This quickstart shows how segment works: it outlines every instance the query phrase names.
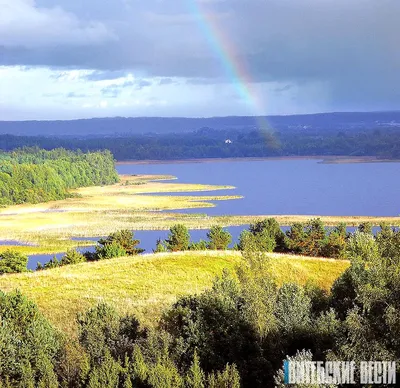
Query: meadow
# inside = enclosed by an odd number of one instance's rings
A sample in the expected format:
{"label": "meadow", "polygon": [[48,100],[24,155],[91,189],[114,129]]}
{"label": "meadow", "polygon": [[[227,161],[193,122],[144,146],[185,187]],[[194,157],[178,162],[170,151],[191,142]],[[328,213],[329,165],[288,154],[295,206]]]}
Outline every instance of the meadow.
{"label": "meadow", "polygon": [[[173,176],[161,175],[122,175],[119,183],[112,185],[81,188],[72,191],[72,198],[44,203],[16,205],[0,208],[0,241],[14,240],[28,245],[24,246],[0,245],[0,251],[11,248],[27,254],[63,252],[70,248],[93,245],[93,241],[72,241],[71,237],[101,237],[121,229],[142,230],[166,230],[176,223],[181,223],[192,229],[206,229],[213,225],[232,226],[246,225],[262,218],[273,217],[282,225],[289,225],[295,222],[305,222],[313,216],[305,215],[281,215],[239,216],[235,215],[209,216],[201,213],[201,209],[216,206],[213,201],[241,200],[240,196],[235,195],[211,196],[208,192],[233,189],[233,186],[224,186],[176,183]],[[400,224],[400,217],[361,217],[321,216],[322,221],[330,227],[344,221],[349,226],[356,226],[363,222],[370,222],[376,226],[385,221],[395,226]],[[186,214],[175,211],[198,207],[199,213]],[[207,195],[187,195],[191,193],[207,192]]]}
{"label": "meadow", "polygon": [[[241,261],[241,253],[234,251],[208,251],[204,252],[186,252],[154,254],[85,263],[36,272],[6,275],[0,277],[0,289],[6,291],[19,290],[37,304],[39,308],[50,321],[61,330],[72,336],[76,334],[75,314],[103,301],[109,303],[117,308],[122,313],[134,313],[144,325],[154,325],[163,310],[168,307],[182,295],[198,294],[210,287],[216,276],[221,274],[224,268],[232,271]],[[304,285],[307,281],[329,290],[333,282],[349,265],[349,261],[304,257],[269,253],[271,272],[277,283],[294,282]]]}

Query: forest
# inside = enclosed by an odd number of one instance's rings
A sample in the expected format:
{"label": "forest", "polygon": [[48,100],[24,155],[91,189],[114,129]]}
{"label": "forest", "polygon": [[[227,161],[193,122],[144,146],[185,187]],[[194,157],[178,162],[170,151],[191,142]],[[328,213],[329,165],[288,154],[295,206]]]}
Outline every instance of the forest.
{"label": "forest", "polygon": [[[312,283],[307,283],[303,286],[295,282],[278,284],[271,270],[271,260],[265,252],[250,243],[243,247],[241,263],[233,270],[226,270],[214,280],[213,286],[202,293],[181,297],[165,312],[154,327],[144,326],[135,316],[120,313],[110,303],[100,302],[77,316],[77,331],[75,339],[68,338],[49,323],[35,304],[18,292],[0,293],[0,381],[2,387],[107,387],[202,388],[283,387],[283,360],[347,360],[398,360],[400,356],[400,277],[398,269],[400,264],[400,232],[384,227],[375,238],[371,233],[368,226],[364,225],[347,239],[346,256],[350,261],[350,266],[333,284],[329,293]],[[116,233],[101,241],[102,247],[129,240],[128,247],[132,255],[138,253],[132,234]],[[179,242],[187,242],[185,230],[174,228],[166,242],[169,249],[179,249]],[[227,236],[215,229],[210,236],[210,247],[214,249],[227,241]],[[254,225],[249,232],[257,234],[256,228],[262,226],[269,230],[273,222]],[[320,237],[316,233],[313,238],[318,242]]]}
{"label": "forest", "polygon": [[384,159],[400,159],[400,130],[396,127],[379,127],[368,129],[355,128],[350,130],[302,128],[288,128],[274,131],[270,130],[240,129],[235,128],[229,129],[202,128],[193,132],[160,134],[152,133],[137,135],[111,135],[106,137],[94,136],[83,138],[71,137],[67,138],[0,135],[0,149],[10,151],[23,146],[35,146],[49,150],[60,147],[71,150],[93,151],[101,149],[109,149],[117,160],[164,160],[202,158],[257,157],[280,156],[371,156]]}
{"label": "forest", "polygon": [[69,190],[80,187],[95,185],[103,185],[116,183],[119,179],[115,167],[114,159],[110,151],[92,152],[83,153],[79,151],[75,152],[66,150],[61,148],[48,151],[35,147],[25,148],[27,147],[9,152],[0,152],[0,206],[27,203],[36,203],[67,198],[70,194]]}

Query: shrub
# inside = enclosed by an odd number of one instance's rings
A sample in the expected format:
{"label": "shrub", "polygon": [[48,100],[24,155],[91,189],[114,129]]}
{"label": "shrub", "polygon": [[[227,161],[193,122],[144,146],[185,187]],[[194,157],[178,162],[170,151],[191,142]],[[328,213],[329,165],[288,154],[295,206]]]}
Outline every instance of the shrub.
{"label": "shrub", "polygon": [[60,267],[61,265],[60,261],[58,260],[56,256],[55,255],[52,259],[43,265],[39,262],[36,269],[39,270],[45,270]]}
{"label": "shrub", "polygon": [[165,240],[166,246],[169,251],[183,251],[188,250],[190,241],[190,236],[187,226],[180,224],[178,224],[171,227],[170,232],[167,239]]}
{"label": "shrub", "polygon": [[158,253],[167,252],[167,249],[165,245],[161,239],[158,239],[156,243],[156,247],[157,248],[153,249],[153,253]]}
{"label": "shrub", "polygon": [[113,243],[108,243],[102,246],[97,246],[96,249],[96,255],[98,260],[102,260],[109,259],[126,256],[127,254],[125,250],[121,245],[116,242],[111,242]]}
{"label": "shrub", "polygon": [[207,242],[203,240],[198,241],[200,242],[193,242],[190,244],[188,249],[194,251],[203,251],[207,250],[208,246]]}
{"label": "shrub", "polygon": [[26,272],[27,270],[28,257],[18,252],[10,250],[7,250],[0,254],[0,274]]}
{"label": "shrub", "polygon": [[85,256],[79,252],[73,249],[69,250],[68,250],[61,260],[60,263],[61,266],[65,265],[76,264],[81,263],[87,261]]}

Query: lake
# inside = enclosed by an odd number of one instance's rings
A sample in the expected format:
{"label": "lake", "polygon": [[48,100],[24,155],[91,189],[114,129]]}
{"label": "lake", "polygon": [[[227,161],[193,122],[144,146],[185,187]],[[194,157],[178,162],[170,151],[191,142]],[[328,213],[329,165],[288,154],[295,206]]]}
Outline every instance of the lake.
{"label": "lake", "polygon": [[[236,186],[235,190],[214,191],[210,195],[243,195],[244,199],[228,201],[218,201],[215,208],[192,209],[183,211],[216,215],[232,214],[237,215],[281,214],[330,215],[398,216],[400,212],[400,163],[370,163],[324,164],[314,160],[269,160],[253,161],[233,160],[195,163],[191,162],[152,164],[123,164],[116,166],[120,174],[169,174],[177,177],[179,183],[194,183]],[[211,193],[192,193],[196,195],[206,195]]]}
{"label": "lake", "polygon": [[[149,174],[174,175],[179,179],[174,182],[225,185],[235,186],[237,189],[206,192],[186,193],[190,195],[244,195],[243,200],[215,201],[216,207],[198,209],[178,210],[178,212],[205,213],[211,215],[235,214],[240,215],[280,214],[329,215],[345,215],[396,216],[400,213],[398,201],[400,197],[400,165],[396,163],[323,164],[315,160],[287,160],[237,161],[228,160],[222,161],[193,163],[131,164],[118,165],[117,169],[120,174]],[[134,234],[141,242],[140,246],[148,253],[155,247],[157,238],[165,239],[169,231],[138,231]],[[32,255],[29,260],[28,269],[35,269],[38,261],[44,263],[50,260],[54,255]],[[191,230],[192,241],[206,239],[207,230]],[[245,226],[227,228],[233,237],[233,241],[237,243],[240,232],[247,227]],[[185,195],[185,193],[169,193],[159,195]],[[93,248],[81,248],[81,250],[92,250]],[[58,259],[64,254],[57,254]],[[354,227],[347,230],[353,231]]]}

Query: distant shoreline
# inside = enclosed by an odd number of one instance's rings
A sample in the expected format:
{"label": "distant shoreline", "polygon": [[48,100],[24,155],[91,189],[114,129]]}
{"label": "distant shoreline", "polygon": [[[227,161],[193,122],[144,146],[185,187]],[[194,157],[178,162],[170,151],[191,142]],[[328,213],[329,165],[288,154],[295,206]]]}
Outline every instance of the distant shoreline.
{"label": "distant shoreline", "polygon": [[232,157],[228,158],[198,158],[188,159],[156,160],[123,160],[115,162],[118,165],[123,165],[132,164],[136,165],[157,164],[171,164],[202,163],[225,162],[254,161],[267,161],[290,160],[318,160],[324,164],[342,164],[365,163],[399,163],[400,160],[396,159],[378,159],[373,156],[356,157],[346,156],[324,156],[289,156],[267,157],[240,157],[236,158]]}

